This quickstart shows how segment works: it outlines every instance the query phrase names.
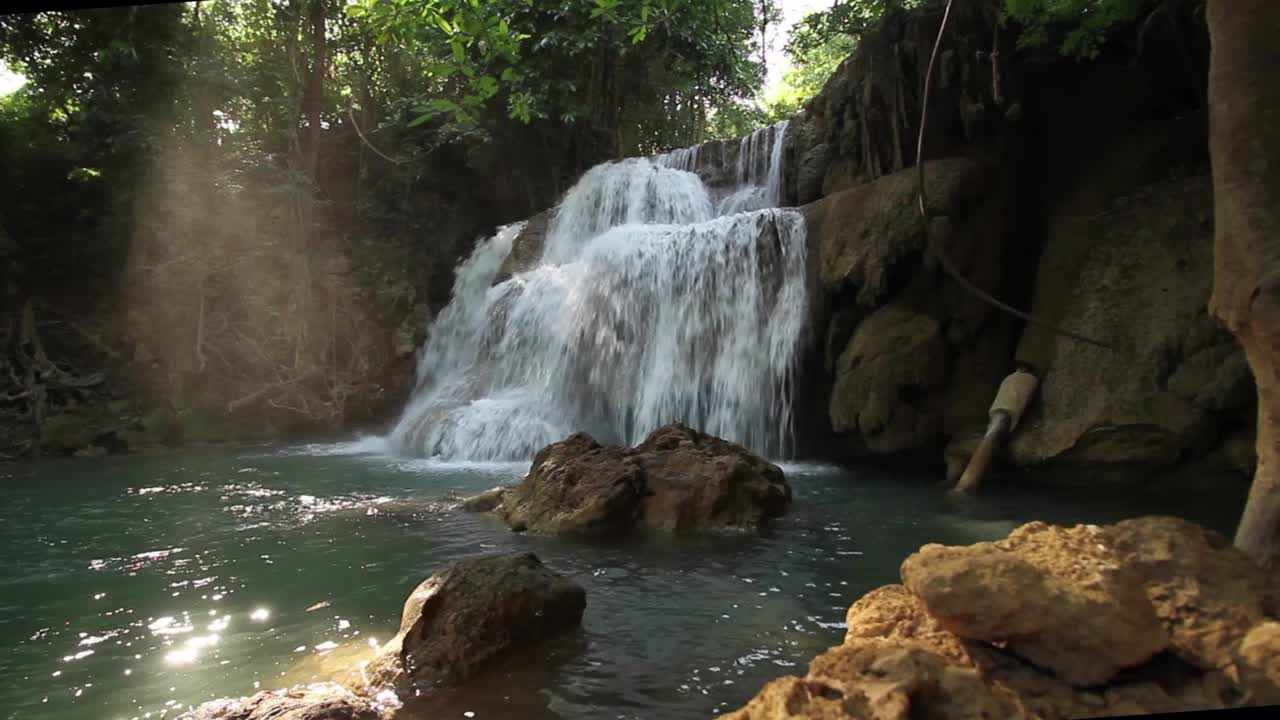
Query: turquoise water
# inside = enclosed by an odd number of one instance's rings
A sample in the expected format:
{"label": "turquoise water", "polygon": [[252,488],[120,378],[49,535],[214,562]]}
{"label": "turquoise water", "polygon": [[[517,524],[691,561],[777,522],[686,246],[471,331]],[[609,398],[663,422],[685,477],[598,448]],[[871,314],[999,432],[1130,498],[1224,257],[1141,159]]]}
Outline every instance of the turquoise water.
{"label": "turquoise water", "polygon": [[803,671],[810,657],[842,639],[844,611],[863,592],[896,579],[900,561],[924,542],[965,543],[997,538],[1026,520],[1107,522],[1143,513],[1175,513],[1228,532],[1236,520],[1243,493],[1096,495],[997,488],[977,502],[949,502],[934,483],[889,474],[812,465],[786,466],[796,499],[789,516],[762,533],[589,542],[511,533],[493,517],[455,512],[429,500],[517,481],[526,465],[445,465],[383,457],[373,442],[272,450],[228,450],[0,466],[0,493],[5,519],[0,531],[6,554],[0,573],[0,718],[173,718],[189,705],[317,676],[310,669],[393,634],[402,602],[413,587],[451,559],[527,549],[587,588],[588,604],[582,631],[498,669],[468,690],[405,714],[410,718],[704,718],[742,705],[767,679]]}

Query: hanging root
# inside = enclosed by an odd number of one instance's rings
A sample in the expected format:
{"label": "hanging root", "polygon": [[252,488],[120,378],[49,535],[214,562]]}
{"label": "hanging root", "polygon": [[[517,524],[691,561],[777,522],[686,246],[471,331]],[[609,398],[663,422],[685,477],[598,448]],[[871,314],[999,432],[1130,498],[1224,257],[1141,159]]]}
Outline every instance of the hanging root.
{"label": "hanging root", "polygon": [[[1029,323],[1047,328],[1062,336],[1084,343],[1107,349],[1116,350],[1113,345],[1067,330],[1008,305],[972,283],[958,271],[941,245],[928,244],[933,248],[939,262],[947,274],[970,293],[992,306]],[[923,94],[921,101],[921,115],[917,145],[916,163],[918,174],[918,204],[927,237],[929,231],[930,219],[927,208],[926,177],[923,155],[925,133],[927,125],[930,94],[933,73],[944,33],[949,20],[954,0],[948,0],[932,51],[926,73]]]}

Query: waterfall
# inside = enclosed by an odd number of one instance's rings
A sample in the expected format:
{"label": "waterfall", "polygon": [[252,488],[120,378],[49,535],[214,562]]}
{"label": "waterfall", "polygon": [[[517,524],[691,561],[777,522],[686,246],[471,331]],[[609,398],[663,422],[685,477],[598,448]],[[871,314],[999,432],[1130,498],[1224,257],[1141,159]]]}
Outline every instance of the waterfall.
{"label": "waterfall", "polygon": [[434,322],[420,354],[416,391],[390,437],[392,446],[405,453],[454,460],[527,460],[539,449],[576,431],[587,431],[602,442],[634,445],[660,425],[677,420],[772,456],[785,456],[791,448],[793,374],[805,312],[805,223],[798,211],[776,208],[782,194],[782,143],[787,125],[780,123],[741,140],[732,187],[711,192],[696,173],[700,153],[695,147],[652,158],[634,158],[593,167],[567,192],[549,224],[539,267],[492,284],[523,225],[508,226],[480,244],[458,268],[452,301]]}

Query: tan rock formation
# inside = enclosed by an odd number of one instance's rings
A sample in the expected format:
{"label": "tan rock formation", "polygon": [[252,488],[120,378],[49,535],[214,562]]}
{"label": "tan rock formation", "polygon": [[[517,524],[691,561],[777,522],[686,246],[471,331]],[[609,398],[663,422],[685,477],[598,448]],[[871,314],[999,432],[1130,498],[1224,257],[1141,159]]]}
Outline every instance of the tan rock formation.
{"label": "tan rock formation", "polygon": [[927,546],[903,563],[904,585],[890,585],[868,593],[849,609],[846,640],[813,660],[806,677],[783,677],[768,684],[743,708],[723,716],[721,720],[870,720],[1014,718],[1049,720],[1222,708],[1280,701],[1280,623],[1275,622],[1276,581],[1215,533],[1174,518],[1148,517],[1103,527],[1058,528],[1035,522],[1017,529],[1003,541],[958,548]]}

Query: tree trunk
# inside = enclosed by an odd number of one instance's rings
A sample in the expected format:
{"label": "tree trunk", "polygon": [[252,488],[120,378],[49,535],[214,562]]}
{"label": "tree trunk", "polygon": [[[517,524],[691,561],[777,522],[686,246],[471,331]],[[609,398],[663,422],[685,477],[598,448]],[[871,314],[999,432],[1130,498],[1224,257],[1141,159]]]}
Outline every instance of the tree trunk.
{"label": "tree trunk", "polygon": [[1206,12],[1212,45],[1209,81],[1210,131],[1209,136],[1215,204],[1215,278],[1210,310],[1242,343],[1256,382],[1258,399],[1256,473],[1236,537],[1236,545],[1269,569],[1280,566],[1280,91],[1280,4],[1274,0],[1208,0]]}
{"label": "tree trunk", "polygon": [[304,113],[307,125],[306,139],[304,143],[304,168],[308,176],[314,180],[317,167],[321,127],[321,113],[323,105],[324,81],[327,66],[325,29],[326,11],[326,0],[312,0],[311,8],[309,13],[312,39],[312,63],[304,96]]}

